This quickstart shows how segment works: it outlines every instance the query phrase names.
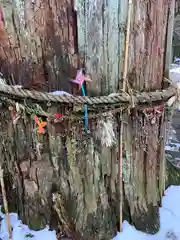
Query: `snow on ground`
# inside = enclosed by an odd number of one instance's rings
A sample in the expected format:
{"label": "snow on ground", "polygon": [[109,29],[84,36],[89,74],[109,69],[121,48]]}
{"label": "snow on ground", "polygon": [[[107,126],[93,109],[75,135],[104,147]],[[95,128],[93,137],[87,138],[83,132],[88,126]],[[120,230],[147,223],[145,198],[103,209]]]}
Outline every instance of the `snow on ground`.
{"label": "snow on ground", "polygon": [[124,220],[123,227],[123,232],[118,234],[114,239],[115,240],[167,240],[165,239],[174,240],[180,240],[180,209],[179,205],[180,201],[180,186],[172,186],[167,189],[164,197],[163,198],[162,204],[162,208],[160,208],[160,229],[158,233],[154,235],[151,235],[138,231],[132,226],[125,221]]}
{"label": "snow on ground", "polygon": [[180,66],[175,64],[171,64],[169,72],[169,76],[170,80],[174,83],[180,82]]}
{"label": "snow on ground", "polygon": [[[174,240],[180,240],[180,209],[179,205],[180,201],[180,186],[172,186],[167,189],[163,198],[162,204],[162,208],[160,208],[160,230],[156,235],[151,235],[138,231],[132,226],[125,221],[124,220],[123,227],[123,232],[118,234],[113,240],[167,240],[165,239]],[[10,214],[11,224],[13,229],[12,236],[12,240],[52,240],[56,240],[56,235],[55,231],[49,231],[48,227],[42,230],[38,231],[33,231],[31,230],[19,220],[17,214],[12,213]],[[0,229],[0,240],[9,240],[8,230],[7,228],[5,215],[0,212],[0,216],[2,219]]]}
{"label": "snow on ground", "polygon": [[[44,229],[39,231],[35,231],[31,230],[18,219],[18,215],[15,213],[11,213],[10,216],[11,225],[13,229],[12,234],[12,240],[52,240],[56,240],[56,232],[54,231],[50,231],[48,227]],[[7,225],[6,223],[6,219],[4,214],[0,213],[0,217],[3,218],[1,222],[0,233],[0,240],[9,240],[9,235]]]}

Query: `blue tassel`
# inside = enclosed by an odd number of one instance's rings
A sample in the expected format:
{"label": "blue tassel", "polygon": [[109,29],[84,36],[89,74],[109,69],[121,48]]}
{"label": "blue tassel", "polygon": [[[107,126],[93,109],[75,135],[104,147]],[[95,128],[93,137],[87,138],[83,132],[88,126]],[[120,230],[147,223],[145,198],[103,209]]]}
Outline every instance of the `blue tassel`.
{"label": "blue tassel", "polygon": [[[88,129],[88,108],[86,103],[84,106],[85,115],[84,116],[84,120],[85,130],[87,133]],[[85,96],[86,96],[84,86],[82,83],[82,89],[81,87],[82,91],[82,95]]]}

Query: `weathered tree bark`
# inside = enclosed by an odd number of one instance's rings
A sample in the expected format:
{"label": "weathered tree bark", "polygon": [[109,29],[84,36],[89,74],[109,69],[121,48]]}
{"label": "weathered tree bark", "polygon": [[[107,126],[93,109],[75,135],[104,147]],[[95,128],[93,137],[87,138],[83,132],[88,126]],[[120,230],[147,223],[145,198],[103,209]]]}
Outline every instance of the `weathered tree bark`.
{"label": "weathered tree bark", "polygon": [[[7,186],[10,204],[18,210],[23,221],[33,228],[43,228],[48,222],[52,228],[59,228],[76,239],[90,240],[111,239],[117,229],[119,202],[118,151],[118,143],[112,147],[104,147],[95,136],[97,129],[97,120],[90,122],[91,135],[84,134],[82,121],[73,122],[67,121],[55,125],[48,123],[48,132],[42,136],[38,136],[35,131],[35,123],[29,116],[25,116],[13,125],[9,110],[2,105],[0,125],[1,129],[0,136],[2,143],[0,147],[1,159],[7,174]],[[10,41],[2,42],[0,55],[1,71],[10,83],[21,84],[26,87],[49,91],[60,90],[70,91],[68,79],[75,76],[75,71],[80,64],[77,55],[76,16],[73,6],[73,0],[47,0],[39,1],[1,0],[5,15],[6,32]],[[161,198],[160,194],[162,187],[159,179],[162,175],[161,168],[164,163],[162,157],[164,144],[162,138],[164,122],[163,112],[156,109],[149,113],[147,108],[144,112],[133,111],[131,115],[127,116],[124,137],[124,164],[123,168],[124,182],[124,216],[139,229],[150,232],[155,232],[159,226],[158,209]],[[160,89],[162,85],[162,73],[163,53],[166,31],[160,31],[161,35],[157,37],[157,32],[167,25],[167,0],[161,0],[162,14],[161,19],[156,3],[137,1],[134,6],[134,22],[132,23],[133,35],[131,46],[134,56],[129,59],[129,76],[130,86],[138,90]],[[119,1],[114,1],[115,5],[109,7],[109,18],[103,19],[101,9],[108,10],[108,5],[104,6],[104,1],[96,1],[92,0],[89,8],[91,19],[86,18],[86,36],[84,45],[88,46],[88,51],[84,53],[86,68],[92,75],[93,81],[89,88],[89,92],[96,95],[117,91],[118,79],[120,72],[116,49],[119,44],[119,36],[124,43],[123,35],[119,28],[119,22],[110,18],[119,16],[113,11],[118,9]],[[62,106],[42,106],[48,111],[59,112],[64,111]],[[109,31],[98,32],[101,23],[100,18]],[[139,38],[136,32],[139,20],[143,22],[140,26],[141,34]],[[114,128],[115,134],[118,135],[117,127],[118,123],[115,119]],[[137,9],[145,14],[140,17],[136,13]],[[121,44],[121,63],[123,63],[123,48]],[[142,4],[142,11],[138,8]],[[146,16],[147,10],[151,13]],[[145,55],[139,57],[140,53]],[[93,10],[97,15],[93,14]]]}
{"label": "weathered tree bark", "polygon": [[[171,164],[167,159],[167,168],[166,183],[166,188],[167,188],[172,185],[178,185],[176,186],[180,185],[180,169],[179,169]],[[166,157],[169,158],[169,156]]]}
{"label": "weathered tree bark", "polygon": [[21,84],[30,87],[35,86],[42,88],[45,84],[47,90],[58,89],[69,90],[68,82],[68,78],[74,76],[77,65],[76,49],[74,37],[75,33],[74,26],[74,14],[72,5],[70,0],[65,3],[64,1],[11,1],[2,0],[1,5],[4,13],[6,34],[9,36],[9,41],[1,41],[1,46],[2,50],[1,57],[1,71],[5,76],[10,78],[11,82],[15,81],[16,84]]}
{"label": "weathered tree bark", "polygon": [[[35,128],[32,123],[28,118],[20,121],[15,126],[3,117],[4,121],[0,123],[3,130],[5,131],[1,131],[1,138],[3,142],[1,146],[1,154],[3,163],[14,186],[8,184],[8,188],[12,187],[8,192],[16,194],[16,198],[14,198],[10,205],[14,207],[15,199],[21,218],[33,228],[39,228],[43,227],[48,223],[57,229],[57,222],[60,227],[60,229],[73,236],[73,239],[108,239],[115,234],[116,226],[117,186],[118,176],[117,147],[110,149],[101,147],[94,137],[86,137],[76,126],[70,134],[62,138],[62,132],[58,132],[58,126],[49,126],[48,135],[42,137],[43,139],[37,138],[36,134],[31,135]],[[6,118],[8,114],[5,110]]]}

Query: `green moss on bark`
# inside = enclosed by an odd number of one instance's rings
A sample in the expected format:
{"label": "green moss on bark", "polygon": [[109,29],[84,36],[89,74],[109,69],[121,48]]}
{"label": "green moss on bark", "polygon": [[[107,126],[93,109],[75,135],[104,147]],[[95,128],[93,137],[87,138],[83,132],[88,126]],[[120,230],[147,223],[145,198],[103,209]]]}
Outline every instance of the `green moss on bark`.
{"label": "green moss on bark", "polygon": [[[143,213],[139,216],[137,215],[133,216],[132,224],[136,227],[136,229],[150,234],[154,234],[158,232],[160,227],[159,212],[159,206],[156,206],[156,207],[151,204],[148,207],[148,211]],[[142,220],[143,218],[143,222]]]}
{"label": "green moss on bark", "polygon": [[[174,166],[167,160],[166,167],[167,171],[166,172],[166,190],[169,186],[174,185],[180,185],[180,169],[178,169]],[[172,157],[168,155],[166,158],[169,159],[167,158],[172,158]]]}

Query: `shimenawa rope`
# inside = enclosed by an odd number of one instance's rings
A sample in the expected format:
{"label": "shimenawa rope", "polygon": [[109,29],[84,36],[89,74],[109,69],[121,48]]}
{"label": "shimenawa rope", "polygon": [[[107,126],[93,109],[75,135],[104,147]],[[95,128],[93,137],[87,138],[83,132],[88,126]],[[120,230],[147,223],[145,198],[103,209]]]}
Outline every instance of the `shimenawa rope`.
{"label": "shimenawa rope", "polygon": [[[26,89],[20,88],[16,88],[15,86],[11,86],[4,84],[0,84],[0,94],[1,96],[5,96],[12,99],[20,99],[22,100],[27,99],[31,99],[34,103],[34,101],[39,102],[66,103],[64,104],[80,104],[97,105],[106,104],[127,103],[131,103],[132,101],[132,96],[124,92],[118,93],[113,93],[109,95],[105,96],[91,97],[85,96],[87,97],[68,95],[55,95],[51,93],[42,92],[36,91],[31,91]],[[137,92],[133,94],[134,103],[135,105],[139,104],[148,103],[159,101],[166,101],[173,96],[177,95],[177,90],[175,86],[170,86],[169,88],[152,92]]]}

